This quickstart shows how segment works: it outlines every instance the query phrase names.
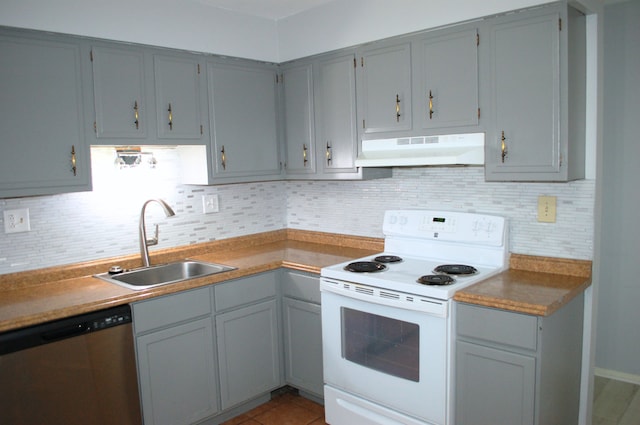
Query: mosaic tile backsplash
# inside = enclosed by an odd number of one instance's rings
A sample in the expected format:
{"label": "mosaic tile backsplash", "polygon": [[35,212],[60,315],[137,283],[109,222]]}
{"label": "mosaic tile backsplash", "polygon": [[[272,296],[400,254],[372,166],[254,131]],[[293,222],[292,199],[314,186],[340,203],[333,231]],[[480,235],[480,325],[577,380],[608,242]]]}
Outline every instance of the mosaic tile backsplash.
{"label": "mosaic tile backsplash", "polygon": [[[0,200],[0,210],[29,208],[31,232],[6,234],[0,225],[0,274],[15,272],[109,257],[138,253],[138,224],[141,206],[149,198],[163,198],[177,212],[175,217],[165,218],[160,207],[152,203],[147,206],[146,222],[148,235],[152,233],[154,224],[160,224],[160,243],[149,251],[285,228],[290,228],[378,237],[382,237],[381,226],[384,211],[388,209],[418,208],[476,212],[504,215],[509,218],[511,252],[552,257],[591,259],[593,250],[595,181],[587,180],[565,183],[485,183],[482,167],[432,167],[394,168],[392,178],[361,182],[340,181],[334,182],[301,181],[254,183],[213,186],[187,186],[178,184],[179,166],[175,150],[154,148],[153,154],[157,161],[156,167],[120,168],[114,165],[115,156],[113,148],[92,148],[93,192]],[[537,223],[537,199],[539,195],[557,196],[557,223]],[[219,213],[203,214],[202,195],[219,195]]]}

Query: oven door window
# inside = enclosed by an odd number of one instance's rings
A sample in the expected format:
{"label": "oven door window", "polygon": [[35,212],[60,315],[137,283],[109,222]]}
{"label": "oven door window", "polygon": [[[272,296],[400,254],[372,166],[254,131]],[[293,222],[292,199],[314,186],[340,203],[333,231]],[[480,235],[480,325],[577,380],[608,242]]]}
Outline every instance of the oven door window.
{"label": "oven door window", "polygon": [[420,343],[420,330],[417,324],[344,307],[341,308],[342,335],[342,355],[345,359],[371,369],[397,377],[412,381],[419,382],[420,370],[419,351]]}

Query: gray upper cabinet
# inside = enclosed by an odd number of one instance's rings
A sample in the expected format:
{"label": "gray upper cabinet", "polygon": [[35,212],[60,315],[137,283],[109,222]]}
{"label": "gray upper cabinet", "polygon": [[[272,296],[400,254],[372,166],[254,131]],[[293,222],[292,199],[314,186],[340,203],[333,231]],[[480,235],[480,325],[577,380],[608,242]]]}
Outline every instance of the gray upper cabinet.
{"label": "gray upper cabinet", "polygon": [[0,157],[0,197],[12,197],[82,191],[91,189],[89,154],[83,130],[84,120],[80,46],[78,40],[46,34],[2,29],[0,33],[0,125],[2,131],[2,153]]}
{"label": "gray upper cabinet", "polygon": [[392,133],[412,130],[411,57],[410,42],[390,45],[385,44],[365,47],[358,52],[359,59],[358,76],[358,118],[360,130],[363,138],[370,138],[372,134],[378,137],[386,137],[385,133]]}
{"label": "gray upper cabinet", "polygon": [[586,41],[584,15],[565,5],[556,5],[529,11],[521,12],[490,20],[491,45],[490,64],[492,108],[493,120],[486,137],[486,180],[564,181],[584,178],[585,140]]}
{"label": "gray upper cabinet", "polygon": [[206,110],[206,77],[204,73],[204,67],[199,63],[204,57],[193,55],[171,55],[158,54],[153,57],[154,65],[154,72],[157,132],[159,139],[168,139],[167,143],[204,143],[209,133],[205,134]]}
{"label": "gray upper cabinet", "polygon": [[149,127],[149,120],[153,113],[149,106],[145,72],[145,54],[142,49],[120,46],[94,45],[91,49],[91,53],[95,115],[95,121],[93,125],[93,132],[97,144],[126,144],[128,139],[133,143],[140,143],[147,138]]}
{"label": "gray upper cabinet", "polygon": [[[414,70],[414,82],[415,122],[420,125],[421,133],[449,133],[455,128],[478,126],[480,112],[479,99],[478,51],[480,39],[478,28],[468,27],[449,29],[428,34],[415,40],[412,45],[412,55]],[[462,131],[473,131],[473,128],[467,129],[461,128]]]}
{"label": "gray upper cabinet", "polygon": [[349,53],[327,57],[319,60],[317,69],[315,89],[316,132],[316,136],[319,174],[330,176],[346,173],[355,174],[359,171],[354,165],[358,150],[356,104],[355,53]]}
{"label": "gray upper cabinet", "polygon": [[310,62],[303,62],[283,66],[281,70],[283,120],[285,151],[285,169],[288,177],[299,175],[312,174],[316,173],[314,128],[314,104],[313,81],[313,68]]}
{"label": "gray upper cabinet", "polygon": [[275,66],[244,61],[222,61],[211,61],[207,64],[210,124],[212,129],[210,158],[211,162],[210,173],[211,182],[222,182],[272,180],[280,177],[280,160],[277,121],[277,87]]}

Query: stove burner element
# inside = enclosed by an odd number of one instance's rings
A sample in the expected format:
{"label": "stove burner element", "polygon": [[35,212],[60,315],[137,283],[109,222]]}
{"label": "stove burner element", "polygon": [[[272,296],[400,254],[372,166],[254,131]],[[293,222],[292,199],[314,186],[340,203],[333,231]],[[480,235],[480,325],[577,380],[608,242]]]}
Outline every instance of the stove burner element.
{"label": "stove burner element", "polygon": [[440,273],[448,275],[470,275],[478,273],[477,269],[471,266],[459,264],[448,264],[437,266],[434,270],[435,273]]}
{"label": "stove burner element", "polygon": [[393,255],[382,255],[377,257],[376,258],[375,256],[374,261],[381,263],[393,263],[402,262],[403,260],[401,257]]}
{"label": "stove burner element", "polygon": [[436,285],[440,286],[449,285],[455,283],[455,279],[449,275],[441,274],[435,275],[428,275],[420,277],[416,282],[426,285]]}
{"label": "stove burner element", "polygon": [[385,270],[388,267],[378,262],[370,261],[357,261],[348,264],[344,269],[351,272],[361,273],[380,272]]}

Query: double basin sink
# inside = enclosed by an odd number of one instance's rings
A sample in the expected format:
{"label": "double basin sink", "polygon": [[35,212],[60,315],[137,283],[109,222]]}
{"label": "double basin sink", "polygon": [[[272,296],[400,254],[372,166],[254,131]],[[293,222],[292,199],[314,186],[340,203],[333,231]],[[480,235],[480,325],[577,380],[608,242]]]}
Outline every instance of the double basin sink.
{"label": "double basin sink", "polygon": [[224,265],[193,260],[183,260],[170,263],[147,267],[123,271],[117,269],[113,269],[108,272],[95,275],[96,277],[108,282],[115,284],[134,290],[141,290],[163,285],[185,281],[191,279],[222,273],[235,269],[236,268]]}

